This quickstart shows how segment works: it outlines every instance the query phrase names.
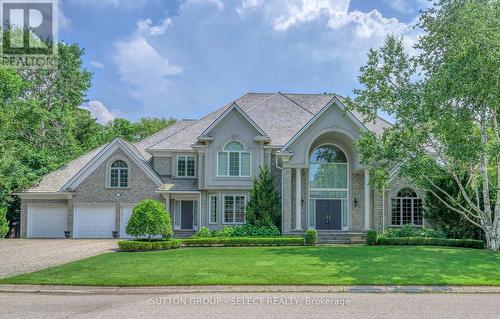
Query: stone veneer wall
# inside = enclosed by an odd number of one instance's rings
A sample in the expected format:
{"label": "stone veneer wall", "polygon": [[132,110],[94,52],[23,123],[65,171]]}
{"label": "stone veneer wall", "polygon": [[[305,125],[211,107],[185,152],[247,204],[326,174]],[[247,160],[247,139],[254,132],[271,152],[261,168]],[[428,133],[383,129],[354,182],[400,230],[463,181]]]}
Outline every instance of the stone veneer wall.
{"label": "stone veneer wall", "polygon": [[[352,178],[351,191],[352,192],[350,206],[351,210],[350,219],[350,224],[349,229],[353,231],[360,231],[364,230],[364,172],[359,174],[352,174]],[[357,205],[358,206],[354,207],[354,202],[355,198],[357,201]]]}

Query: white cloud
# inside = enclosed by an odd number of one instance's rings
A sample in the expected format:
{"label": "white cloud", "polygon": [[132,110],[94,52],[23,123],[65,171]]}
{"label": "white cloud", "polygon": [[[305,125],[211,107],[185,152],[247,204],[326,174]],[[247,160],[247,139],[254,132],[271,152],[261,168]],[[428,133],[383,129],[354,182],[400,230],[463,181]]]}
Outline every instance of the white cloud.
{"label": "white cloud", "polygon": [[90,111],[92,117],[96,118],[97,122],[101,124],[105,124],[111,121],[116,118],[117,114],[117,111],[113,110],[109,110],[102,102],[95,100],[82,104],[80,107],[83,109]]}
{"label": "white cloud", "polygon": [[116,65],[121,79],[130,86],[129,93],[135,98],[144,102],[153,101],[166,93],[168,82],[167,77],[173,75],[181,73],[184,70],[179,66],[171,64],[168,59],[163,56],[151,45],[145,37],[139,34],[135,34],[130,38],[118,41],[114,45],[115,51],[112,58]]}
{"label": "white cloud", "polygon": [[171,26],[172,22],[171,18],[167,17],[165,19],[161,20],[159,24],[154,26],[152,20],[148,18],[146,19],[139,20],[137,23],[137,27],[139,32],[148,34],[153,36],[156,35],[160,35],[164,33],[169,26]]}
{"label": "white cloud", "polygon": [[406,13],[410,13],[415,10],[412,7],[412,1],[406,0],[383,0],[384,3],[389,7],[401,13],[408,14]]}
{"label": "white cloud", "polygon": [[95,67],[99,69],[101,69],[105,68],[105,65],[97,61],[92,60],[88,62],[90,63],[90,64]]}
{"label": "white cloud", "polygon": [[107,7],[112,6],[110,7],[125,9],[134,9],[142,7],[153,1],[151,0],[67,0],[70,2],[80,5],[88,6]]}

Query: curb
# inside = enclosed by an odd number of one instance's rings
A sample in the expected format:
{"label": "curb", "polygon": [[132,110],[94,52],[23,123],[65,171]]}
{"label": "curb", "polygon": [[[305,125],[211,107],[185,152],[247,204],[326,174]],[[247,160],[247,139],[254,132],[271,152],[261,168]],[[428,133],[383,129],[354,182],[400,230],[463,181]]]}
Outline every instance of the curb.
{"label": "curb", "polygon": [[44,285],[0,285],[0,293],[30,293],[53,294],[76,295],[92,295],[109,294],[113,295],[128,294],[176,294],[199,293],[310,293],[441,293],[464,294],[500,294],[500,286],[180,286],[116,287],[109,286],[105,287],[85,286],[66,286]]}

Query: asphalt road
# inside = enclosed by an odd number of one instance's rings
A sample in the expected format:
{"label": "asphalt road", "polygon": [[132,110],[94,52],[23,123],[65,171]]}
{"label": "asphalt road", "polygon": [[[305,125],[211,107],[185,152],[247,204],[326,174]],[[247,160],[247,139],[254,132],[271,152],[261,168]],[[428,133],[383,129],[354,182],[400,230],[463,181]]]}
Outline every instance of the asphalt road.
{"label": "asphalt road", "polygon": [[417,318],[482,318],[500,318],[500,294],[447,294],[357,293],[330,294],[320,293],[199,293],[160,295],[131,294],[123,295],[63,295],[34,293],[0,293],[0,318],[107,318],[190,318],[309,318],[402,318],[406,319]]}

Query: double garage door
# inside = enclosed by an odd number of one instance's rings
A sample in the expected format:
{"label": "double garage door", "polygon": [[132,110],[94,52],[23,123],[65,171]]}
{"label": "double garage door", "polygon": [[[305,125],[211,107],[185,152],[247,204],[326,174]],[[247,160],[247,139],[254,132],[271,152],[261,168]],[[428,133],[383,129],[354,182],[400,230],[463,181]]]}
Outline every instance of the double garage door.
{"label": "double garage door", "polygon": [[27,237],[31,238],[65,238],[64,231],[71,231],[74,238],[112,238],[115,230],[116,221],[115,206],[111,205],[108,206],[76,206],[74,210],[74,225],[73,229],[68,229],[68,219],[67,206],[55,207],[29,206],[28,211]]}

